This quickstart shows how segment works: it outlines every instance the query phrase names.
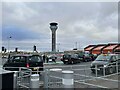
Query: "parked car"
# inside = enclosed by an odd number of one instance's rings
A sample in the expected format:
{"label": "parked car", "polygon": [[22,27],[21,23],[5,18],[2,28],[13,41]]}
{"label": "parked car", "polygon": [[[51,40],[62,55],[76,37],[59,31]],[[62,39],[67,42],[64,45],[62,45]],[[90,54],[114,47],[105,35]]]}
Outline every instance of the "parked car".
{"label": "parked car", "polygon": [[78,54],[64,54],[62,59],[60,60],[63,61],[64,64],[69,64],[80,63],[82,58],[79,58]]}
{"label": "parked car", "polygon": [[92,54],[88,52],[82,52],[78,54],[81,59],[82,57],[81,61],[85,62],[90,61],[94,61],[95,60],[95,56]]}
{"label": "parked car", "polygon": [[89,53],[85,53],[83,59],[85,62],[88,61],[92,61],[93,59],[93,55]]}
{"label": "parked car", "polygon": [[53,54],[54,55],[49,55],[48,58],[48,62],[56,62],[57,56]]}
{"label": "parked car", "polygon": [[105,74],[111,74],[115,72],[116,72],[116,65],[117,61],[119,66],[120,64],[120,59],[118,59],[118,55],[116,54],[102,54],[98,56],[95,60],[95,62],[94,60],[91,64],[91,71],[94,73],[96,73],[97,70],[98,73],[102,73],[102,75],[104,71],[102,70],[105,70]]}
{"label": "parked car", "polygon": [[19,69],[19,67],[25,67],[31,69],[32,71],[36,71],[39,70],[39,71],[43,70],[43,61],[41,56],[39,55],[30,55],[24,54],[20,54],[18,55],[14,55],[10,57],[9,58],[5,64],[4,63],[3,67],[5,70],[18,71]]}

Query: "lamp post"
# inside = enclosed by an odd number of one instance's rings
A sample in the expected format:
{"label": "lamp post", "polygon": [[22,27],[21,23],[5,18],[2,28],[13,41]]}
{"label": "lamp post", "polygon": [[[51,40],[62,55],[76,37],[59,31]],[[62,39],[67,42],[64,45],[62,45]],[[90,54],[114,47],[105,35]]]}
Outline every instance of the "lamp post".
{"label": "lamp post", "polygon": [[57,23],[53,22],[51,23],[50,24],[50,28],[52,32],[52,52],[56,52],[56,31],[58,27],[57,25],[59,25]]}
{"label": "lamp post", "polygon": [[75,47],[77,50],[77,42],[75,42]]}
{"label": "lamp post", "polygon": [[60,43],[58,43],[58,53],[60,50]]}

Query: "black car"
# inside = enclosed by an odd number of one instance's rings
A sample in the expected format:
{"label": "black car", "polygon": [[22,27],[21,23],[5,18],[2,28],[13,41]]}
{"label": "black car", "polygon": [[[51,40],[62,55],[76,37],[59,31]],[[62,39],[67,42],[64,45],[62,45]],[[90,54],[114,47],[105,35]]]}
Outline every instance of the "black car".
{"label": "black car", "polygon": [[39,55],[32,55],[18,54],[20,55],[15,55],[11,56],[3,66],[3,67],[5,70],[18,71],[19,69],[19,67],[25,67],[31,69],[33,71],[38,71],[39,69],[39,71],[43,70],[43,61],[41,56]]}
{"label": "black car", "polygon": [[49,55],[48,60],[48,62],[56,62],[57,56],[55,55]]}
{"label": "black car", "polygon": [[98,56],[95,60],[95,62],[94,60],[91,64],[91,71],[94,73],[96,73],[97,70],[98,73],[102,73],[103,75],[104,71],[102,70],[105,70],[105,74],[111,74],[116,72],[117,71],[116,68],[117,70],[116,65],[117,62],[119,68],[120,63],[120,59],[118,59],[118,55],[116,54],[102,54]]}
{"label": "black car", "polygon": [[86,61],[84,62],[89,61],[93,61],[94,60],[93,55],[89,53],[85,53],[83,59],[83,61]]}
{"label": "black car", "polygon": [[64,54],[62,59],[60,60],[63,61],[64,64],[69,64],[80,63],[82,58],[79,58],[78,54]]}
{"label": "black car", "polygon": [[80,52],[79,54],[78,52],[78,57],[83,59],[80,60],[84,62],[90,61],[94,61],[95,60],[95,56],[93,54],[86,52]]}

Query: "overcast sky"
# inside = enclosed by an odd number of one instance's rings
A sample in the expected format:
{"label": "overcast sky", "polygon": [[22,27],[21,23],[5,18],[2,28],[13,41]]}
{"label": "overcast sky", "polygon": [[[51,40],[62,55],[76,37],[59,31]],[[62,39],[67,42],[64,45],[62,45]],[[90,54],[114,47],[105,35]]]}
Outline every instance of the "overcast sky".
{"label": "overcast sky", "polygon": [[94,44],[113,43],[118,42],[118,3],[116,2],[75,2],[77,3],[71,2],[25,2],[13,2],[7,2],[2,4],[2,41],[3,47],[4,45],[7,49],[8,47],[8,37],[12,37],[9,43],[10,49],[13,49],[18,46],[19,50],[32,50],[33,45],[37,46],[38,51],[51,51],[51,32],[49,27],[49,23],[52,22],[56,22],[58,23],[57,36],[57,49],[60,49],[60,51],[67,50],[71,50],[76,47],[76,41],[77,43],[77,48],[83,48],[88,45],[90,44]]}

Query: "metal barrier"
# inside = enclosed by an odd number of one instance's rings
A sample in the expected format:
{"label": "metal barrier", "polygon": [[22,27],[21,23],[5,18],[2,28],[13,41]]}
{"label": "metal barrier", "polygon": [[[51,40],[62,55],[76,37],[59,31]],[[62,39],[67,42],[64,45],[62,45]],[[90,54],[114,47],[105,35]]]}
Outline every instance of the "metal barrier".
{"label": "metal barrier", "polygon": [[32,72],[31,69],[25,68],[26,67],[22,67],[20,68],[19,69],[19,73],[18,80],[18,84],[19,88],[29,88],[30,86],[30,77]]}
{"label": "metal barrier", "polygon": [[[116,83],[116,85],[112,84],[115,85],[112,87],[117,87],[118,80],[116,80],[106,79],[105,77],[113,76],[114,75],[118,75],[119,73],[119,69],[120,65],[119,67],[118,63],[109,63],[112,65],[105,67],[98,67],[96,64],[95,68],[92,69],[95,69],[95,73],[93,75],[91,72],[91,68],[85,65],[65,66],[53,66],[52,68],[59,68],[63,70],[69,70],[74,71],[74,88],[82,88],[83,85],[86,88],[109,88],[109,85],[108,87],[106,83],[106,86],[101,84],[100,86],[98,83],[98,86],[95,82],[95,81],[99,81],[98,82],[102,80],[105,82],[112,83]],[[50,72],[51,66],[50,68],[48,67],[47,66],[47,71],[44,72],[48,72],[47,73],[45,77],[47,77],[48,81],[47,79],[48,82],[45,84],[47,84],[45,88],[65,88],[62,85],[62,78],[63,80],[62,73],[60,72],[56,72],[55,70],[53,75],[51,70]],[[110,68],[114,68],[113,69],[114,72],[110,73],[112,72],[108,73],[108,71]],[[59,82],[59,85],[56,84]],[[98,71],[101,70],[101,72]],[[58,74],[60,75],[57,75]]]}
{"label": "metal barrier", "polygon": [[[40,74],[44,72],[42,71],[37,71],[39,70],[33,71],[31,71],[35,68],[42,68],[40,67],[32,67],[28,68],[24,67],[6,67],[2,68],[7,70],[10,69],[14,70],[13,69],[17,70],[16,69],[19,71],[12,71],[15,72],[14,75],[14,88],[28,88],[26,89],[30,88],[31,84],[30,86],[30,79],[33,73],[34,74],[38,74],[39,73]],[[41,83],[42,85],[44,84],[42,83],[41,82],[41,77],[39,77],[40,81],[39,79],[39,87]]]}
{"label": "metal barrier", "polygon": [[[30,88],[30,78],[33,72],[35,75],[35,73],[40,75],[39,78],[39,86],[43,86],[41,87],[46,89],[55,88],[64,88],[63,85],[63,76],[62,71],[69,70],[75,72],[73,73],[74,77],[74,88],[84,88],[82,87],[87,88],[108,88],[108,86],[97,85],[95,82],[95,81],[104,80],[104,82],[106,81],[118,83],[118,80],[112,80],[108,78],[106,77],[108,77],[119,74],[119,67],[118,63],[111,63],[111,66],[103,67],[99,67],[96,65],[94,69],[95,69],[95,73],[91,73],[91,68],[89,66],[85,65],[79,65],[63,66],[56,66],[48,67],[44,67],[44,71],[39,71],[39,69],[36,69],[36,71],[32,71],[32,69],[27,68],[23,67],[19,67],[18,66],[19,70],[14,77],[15,77],[15,82],[17,79],[17,84],[14,84],[14,87],[19,88]],[[106,73],[109,69],[106,68],[112,68],[110,67],[114,68],[114,72],[109,74],[107,73]],[[102,74],[99,74],[99,70],[102,70]],[[6,67],[9,68],[17,68],[15,67]],[[32,67],[32,68],[36,68],[36,67]],[[39,67],[37,67],[37,68],[41,68]]]}

